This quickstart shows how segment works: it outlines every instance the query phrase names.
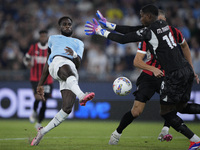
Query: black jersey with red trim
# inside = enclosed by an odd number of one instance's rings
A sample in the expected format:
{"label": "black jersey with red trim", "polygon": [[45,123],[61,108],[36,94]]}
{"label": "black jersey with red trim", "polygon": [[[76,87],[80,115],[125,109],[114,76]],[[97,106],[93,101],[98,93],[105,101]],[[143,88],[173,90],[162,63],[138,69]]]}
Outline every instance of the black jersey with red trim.
{"label": "black jersey with red trim", "polygon": [[[142,53],[147,54],[147,60],[146,64],[153,66],[160,69],[164,72],[164,71],[161,67],[161,66],[151,53],[149,51],[146,47],[146,43],[147,42],[143,41],[139,43],[138,46],[138,52]],[[174,37],[175,42],[180,45],[183,44],[183,43],[185,40],[181,32],[181,31],[174,27],[170,26],[169,27],[171,32],[173,37]],[[142,71],[152,76],[153,74],[154,73],[148,70],[144,70]]]}
{"label": "black jersey with red trim", "polygon": [[151,33],[151,36],[149,40],[146,40],[147,46],[148,47],[150,51],[158,61],[165,71],[166,73],[171,72],[178,69],[182,68],[187,62],[185,58],[182,55],[173,36],[169,26],[166,21],[158,20],[150,25],[150,27],[146,31]]}
{"label": "black jersey with red trim", "polygon": [[[30,57],[33,65],[31,68],[30,73],[30,81],[33,81],[38,82],[40,79],[42,74],[43,68],[46,62],[48,50],[48,45],[43,46],[38,42],[39,43],[32,44],[29,49],[29,50],[26,55]],[[52,84],[53,82],[53,80],[51,76],[49,75],[46,80],[45,84]]]}
{"label": "black jersey with red trim", "polygon": [[145,41],[146,43],[146,48],[153,54],[155,58],[159,63],[165,71],[167,73],[168,73],[183,67],[187,63],[188,63],[184,57],[182,55],[175,41],[169,26],[166,21],[160,20],[158,20],[154,22],[148,27],[143,28],[135,32],[133,32],[122,35],[114,33],[109,33],[108,38],[112,40],[123,44],[133,42]]}

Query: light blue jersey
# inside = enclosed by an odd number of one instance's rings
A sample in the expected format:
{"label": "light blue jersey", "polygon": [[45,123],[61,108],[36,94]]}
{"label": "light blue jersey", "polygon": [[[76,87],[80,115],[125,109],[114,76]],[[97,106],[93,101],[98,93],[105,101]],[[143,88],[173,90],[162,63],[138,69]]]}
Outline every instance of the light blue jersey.
{"label": "light blue jersey", "polygon": [[70,37],[68,37],[61,35],[52,35],[51,37],[50,35],[48,42],[48,47],[51,49],[51,53],[48,60],[48,62],[49,66],[52,61],[54,57],[55,56],[57,55],[66,57],[72,59],[73,59],[73,56],[67,54],[65,50],[63,50],[67,47],[68,47],[75,51],[80,58],[82,59],[83,54],[84,50],[84,46],[83,42],[78,39]]}

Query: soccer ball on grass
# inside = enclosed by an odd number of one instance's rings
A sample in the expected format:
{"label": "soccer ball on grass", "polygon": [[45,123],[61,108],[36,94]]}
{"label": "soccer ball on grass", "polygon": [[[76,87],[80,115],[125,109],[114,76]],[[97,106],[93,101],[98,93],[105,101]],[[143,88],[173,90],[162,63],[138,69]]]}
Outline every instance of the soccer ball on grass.
{"label": "soccer ball on grass", "polygon": [[131,91],[132,87],[132,83],[131,82],[128,78],[124,77],[118,77],[113,83],[113,91],[118,95],[123,96],[128,95]]}

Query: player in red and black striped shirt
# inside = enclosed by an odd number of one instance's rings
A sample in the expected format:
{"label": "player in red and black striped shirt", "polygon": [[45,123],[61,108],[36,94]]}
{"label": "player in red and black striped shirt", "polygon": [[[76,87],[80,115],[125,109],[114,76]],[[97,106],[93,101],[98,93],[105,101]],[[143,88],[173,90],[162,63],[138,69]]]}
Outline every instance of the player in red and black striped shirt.
{"label": "player in red and black striped shirt", "polygon": [[[145,57],[146,52],[141,51],[141,53],[138,52],[134,60],[134,65],[139,68],[144,69],[142,73],[138,79],[136,84],[138,85],[137,91],[135,93],[136,99],[132,108],[131,111],[127,112],[122,118],[120,124],[116,130],[112,134],[110,139],[109,144],[115,145],[118,144],[122,131],[136,118],[142,113],[145,106],[146,101],[147,101],[152,97],[155,92],[159,92],[161,86],[162,79],[165,73],[158,63],[153,57],[157,55],[150,55],[150,59],[147,64],[143,61],[144,55]],[[86,27],[90,28],[90,30],[85,30],[87,35],[93,34],[97,34],[118,42],[123,44],[127,43],[132,42],[136,39],[134,36],[136,33],[138,37],[144,34],[148,37],[148,34],[145,34],[146,30],[140,30],[136,32],[134,31],[134,27],[121,26],[111,23],[107,22],[105,18],[97,11],[97,16],[101,19],[100,21],[104,26],[116,31],[124,34],[125,35],[113,34],[104,29],[100,28],[96,20],[94,20],[95,25],[87,21]],[[152,20],[156,19],[156,11],[157,11],[153,5],[145,6],[146,15],[142,18],[141,22],[144,24],[150,23]],[[181,45],[185,59],[180,56],[176,57],[184,61],[187,60],[192,66],[190,54],[188,56],[189,51],[189,47],[185,41],[181,41]],[[143,50],[144,47],[146,51],[147,50],[154,50],[158,47],[152,47],[156,45],[158,41],[154,35],[148,40],[153,43],[152,45],[144,43],[144,42],[140,45],[139,49]],[[181,113],[195,113],[199,112],[200,105],[195,104],[187,104],[187,107],[184,107],[181,111]],[[168,33],[169,32],[173,35],[169,38],[175,38],[172,40],[177,43],[171,43],[176,45],[181,39],[181,36],[175,28],[169,27]],[[163,65],[168,73],[181,66],[182,61],[177,60],[180,64],[173,63],[175,66],[170,66],[171,64],[164,63]],[[186,126],[184,126],[184,130],[182,127],[181,131],[187,132],[187,136],[190,140],[191,141],[196,141],[200,138],[188,130]],[[175,51],[173,56],[176,56],[181,52]],[[179,124],[178,120],[174,122],[173,121],[173,125],[178,123]],[[168,43],[169,46],[174,46],[170,43]],[[158,33],[160,28],[156,28]],[[163,28],[163,32],[168,30]],[[155,54],[156,52],[151,51],[152,54]],[[170,140],[167,136],[165,140]],[[162,55],[158,57],[162,59]],[[173,59],[174,62],[176,62],[176,59]],[[196,78],[197,82],[200,81]],[[152,16],[148,15],[152,13]],[[156,21],[159,22],[164,22],[162,21]],[[162,53],[162,49],[160,49]],[[178,130],[176,126],[177,131]]]}
{"label": "player in red and black striped shirt", "polygon": [[[142,113],[147,101],[151,99],[151,97],[156,93],[154,92],[160,93],[160,89],[163,78],[165,72],[161,67],[159,63],[155,58],[148,50],[148,48],[145,41],[139,43],[138,50],[134,60],[134,65],[139,68],[144,69],[138,78],[137,83],[136,81],[137,89],[134,93],[135,97],[135,99],[134,104],[131,111],[127,112],[122,118],[120,123],[114,134],[119,136],[120,137],[123,130],[136,118]],[[169,26],[172,33],[173,37],[178,44],[179,44],[181,48],[185,58],[187,59],[188,55],[187,56],[185,52],[189,49],[188,45],[183,36],[181,32],[176,28]],[[169,141],[173,138],[172,137],[169,133],[169,124],[165,122],[165,124],[160,134],[159,135],[158,139],[162,141],[165,140]],[[180,113],[196,114],[200,113],[200,106],[197,104],[188,104],[187,108]],[[119,139],[119,137],[117,141],[116,139],[112,141],[112,135],[110,141],[110,144],[117,144]],[[158,19],[162,19],[165,20],[165,16],[163,13],[159,13],[159,15]],[[143,60],[146,54],[147,56],[147,62],[145,63]]]}
{"label": "player in red and black striped shirt", "polygon": [[[36,89],[39,81],[42,74],[43,68],[46,62],[48,50],[48,43],[47,45],[48,38],[48,34],[46,30],[41,30],[39,33],[39,42],[36,43],[31,45],[29,50],[26,54],[24,58],[24,63],[29,69],[30,67],[30,79],[34,93],[35,99],[33,107],[33,111],[29,118],[30,122],[33,123],[37,120],[37,122],[35,126],[37,129],[41,126],[41,122],[45,119],[46,102],[42,101],[42,106],[39,112],[38,117],[37,115],[37,111],[38,105],[41,100],[37,93]],[[52,93],[53,81],[52,77],[49,75],[46,81],[44,86],[45,94],[45,99],[50,98]]]}

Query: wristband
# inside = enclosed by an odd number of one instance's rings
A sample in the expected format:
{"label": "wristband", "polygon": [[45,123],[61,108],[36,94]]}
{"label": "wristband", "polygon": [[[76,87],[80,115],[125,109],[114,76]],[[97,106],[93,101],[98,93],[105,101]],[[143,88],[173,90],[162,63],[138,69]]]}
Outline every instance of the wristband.
{"label": "wristband", "polygon": [[107,21],[106,24],[109,29],[114,30],[115,30],[116,26],[116,24],[112,23],[111,23]]}
{"label": "wristband", "polygon": [[78,55],[77,54],[74,50],[73,52],[73,58],[77,58]]}

